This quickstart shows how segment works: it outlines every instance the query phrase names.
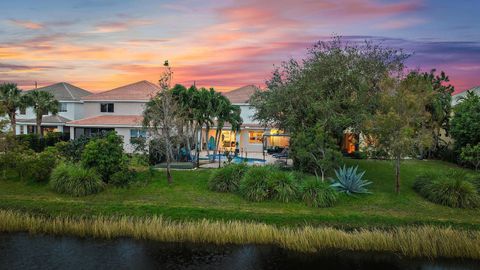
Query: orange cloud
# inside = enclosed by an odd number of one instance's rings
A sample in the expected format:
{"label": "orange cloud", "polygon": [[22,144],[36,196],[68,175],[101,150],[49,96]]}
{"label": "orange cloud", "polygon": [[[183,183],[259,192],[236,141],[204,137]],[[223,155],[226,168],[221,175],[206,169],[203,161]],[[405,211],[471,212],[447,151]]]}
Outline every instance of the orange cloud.
{"label": "orange cloud", "polygon": [[132,27],[152,24],[153,22],[152,20],[148,20],[130,19],[131,20],[119,21],[105,22],[95,25],[95,29],[93,31],[87,32],[90,33],[105,33],[120,32],[125,31]]}
{"label": "orange cloud", "polygon": [[27,29],[36,30],[44,28],[44,25],[39,23],[37,23],[30,21],[20,20],[14,19],[10,19],[10,22],[13,23],[13,24]]}

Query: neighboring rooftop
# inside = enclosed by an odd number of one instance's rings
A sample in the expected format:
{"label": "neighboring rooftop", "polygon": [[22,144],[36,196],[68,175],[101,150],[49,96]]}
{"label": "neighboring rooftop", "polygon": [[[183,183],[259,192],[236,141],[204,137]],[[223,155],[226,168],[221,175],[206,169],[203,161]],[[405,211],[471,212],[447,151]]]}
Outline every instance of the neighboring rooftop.
{"label": "neighboring rooftop", "polygon": [[255,91],[259,90],[261,89],[253,85],[247,85],[240,88],[232,90],[228,92],[222,92],[222,94],[226,97],[233,103],[248,103],[248,101]]}
{"label": "neighboring rooftop", "polygon": [[452,95],[452,105],[455,105],[459,103],[459,99],[465,97],[468,91],[470,91],[474,93],[479,96],[480,96],[480,86],[479,86],[472,88],[466,91],[456,94]]}
{"label": "neighboring rooftop", "polygon": [[68,122],[68,125],[75,126],[103,126],[101,127],[110,126],[124,126],[133,127],[142,126],[143,116],[139,115],[102,115],[100,116],[96,116]]}
{"label": "neighboring rooftop", "polygon": [[63,101],[80,101],[81,98],[92,94],[92,93],[86,90],[65,82],[58,83],[43,87],[26,91],[24,93],[35,90],[38,91],[48,92],[54,95],[55,99]]}
{"label": "neighboring rooftop", "polygon": [[99,93],[93,94],[82,98],[82,100],[90,101],[93,100],[117,100],[140,101],[144,101],[148,100],[157,93],[160,89],[160,87],[150,82],[144,80],[130,84]]}
{"label": "neighboring rooftop", "polygon": [[[63,117],[59,115],[45,115],[43,116],[42,117],[42,125],[45,124],[63,124],[70,121],[70,119]],[[17,119],[16,121],[19,123],[31,123],[35,124],[36,123],[36,119]]]}

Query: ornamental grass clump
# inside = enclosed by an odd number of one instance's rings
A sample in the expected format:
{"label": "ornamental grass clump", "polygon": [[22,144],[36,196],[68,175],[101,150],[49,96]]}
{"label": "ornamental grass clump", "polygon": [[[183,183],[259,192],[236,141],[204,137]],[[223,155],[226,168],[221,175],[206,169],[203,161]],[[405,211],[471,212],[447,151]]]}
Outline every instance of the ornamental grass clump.
{"label": "ornamental grass clump", "polygon": [[75,164],[62,163],[56,167],[53,171],[51,176],[50,185],[52,189],[59,193],[63,194],[67,194],[78,197],[97,193],[103,190],[105,185],[102,181],[100,176],[95,170],[91,169],[87,169]]}
{"label": "ornamental grass clump", "polygon": [[208,184],[209,189],[213,191],[222,192],[237,192],[239,188],[240,181],[245,173],[248,169],[247,165],[243,163],[237,164],[232,163],[221,168],[215,170],[209,179]]}
{"label": "ornamental grass clump", "polygon": [[268,183],[270,187],[269,189],[271,198],[283,202],[290,202],[296,200],[298,195],[299,189],[298,183],[293,173],[278,170],[274,170],[269,173],[268,179]]}
{"label": "ornamental grass clump", "polygon": [[339,193],[332,187],[327,183],[316,180],[308,180],[303,183],[301,189],[301,194],[302,201],[306,203],[309,207],[317,207],[321,208],[334,206],[337,202],[339,197]]}
{"label": "ornamental grass clump", "polygon": [[269,199],[270,195],[270,187],[268,179],[269,178],[270,170],[275,169],[270,166],[253,166],[247,171],[241,180],[239,186],[239,193],[246,199],[252,201],[263,201]]}
{"label": "ornamental grass clump", "polygon": [[434,203],[455,208],[476,208],[480,206],[480,196],[474,184],[473,184],[465,178],[455,178],[455,176],[461,176],[454,173],[448,173],[444,175],[433,173],[427,173],[416,177],[414,184],[414,190],[418,192],[424,198]]}

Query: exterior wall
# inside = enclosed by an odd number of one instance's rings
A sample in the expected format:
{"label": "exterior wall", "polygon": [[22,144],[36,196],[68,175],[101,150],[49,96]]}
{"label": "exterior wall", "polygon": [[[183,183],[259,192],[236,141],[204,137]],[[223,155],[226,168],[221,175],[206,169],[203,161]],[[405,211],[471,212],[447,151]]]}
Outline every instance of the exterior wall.
{"label": "exterior wall", "polygon": [[243,123],[247,124],[256,123],[258,122],[253,120],[253,116],[255,112],[255,109],[249,105],[247,104],[236,104],[234,105],[239,105],[241,110],[241,116],[243,120]]}
{"label": "exterior wall", "polygon": [[[67,105],[67,112],[58,112],[57,115],[64,117],[71,120],[75,120],[83,118],[83,104],[79,102],[73,102],[59,101],[62,103],[66,103]],[[32,107],[28,107],[26,110],[26,114],[20,114],[20,111],[17,111],[17,119],[34,119],[36,116],[34,112]]]}
{"label": "exterior wall", "polygon": [[[145,106],[145,102],[116,102],[118,101],[109,102],[85,101],[83,105],[84,109],[84,117],[82,118],[87,118],[102,115],[142,115]],[[114,113],[102,113],[100,110],[100,105],[103,103],[114,103]]]}
{"label": "exterior wall", "polygon": [[131,144],[130,143],[130,128],[115,128],[115,130],[117,133],[119,135],[123,137],[123,148],[127,153],[131,153],[133,152],[133,148]]}
{"label": "exterior wall", "polygon": [[263,151],[263,145],[264,144],[260,143],[249,142],[249,131],[251,130],[241,130],[240,137],[240,152],[247,152],[254,153],[252,152],[258,153],[262,153]]}

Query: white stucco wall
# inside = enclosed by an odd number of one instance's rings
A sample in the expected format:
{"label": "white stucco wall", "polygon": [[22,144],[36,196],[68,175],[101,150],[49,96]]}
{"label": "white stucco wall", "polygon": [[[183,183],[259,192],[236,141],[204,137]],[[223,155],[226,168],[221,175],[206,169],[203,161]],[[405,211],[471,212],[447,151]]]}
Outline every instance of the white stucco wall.
{"label": "white stucco wall", "polygon": [[130,142],[130,129],[132,128],[115,128],[115,130],[117,133],[119,135],[123,137],[124,150],[128,153],[132,153],[134,149]]}
{"label": "white stucco wall", "polygon": [[241,116],[243,120],[243,123],[249,124],[258,122],[253,120],[253,116],[255,112],[255,109],[252,107],[248,105],[241,105],[237,104],[235,105],[239,105],[241,110]]}
{"label": "white stucco wall", "polygon": [[263,151],[263,144],[261,143],[250,143],[249,140],[249,130],[242,130],[240,136],[240,150],[241,152],[243,147],[243,152],[260,153]]}
{"label": "white stucco wall", "polygon": [[[87,118],[102,115],[141,115],[143,112],[145,104],[144,102],[87,102],[87,101],[83,103],[84,109],[84,117]],[[104,113],[100,111],[100,103],[114,103],[114,113]]]}

